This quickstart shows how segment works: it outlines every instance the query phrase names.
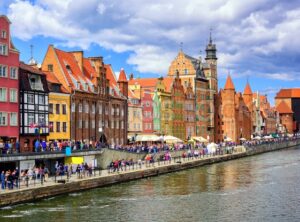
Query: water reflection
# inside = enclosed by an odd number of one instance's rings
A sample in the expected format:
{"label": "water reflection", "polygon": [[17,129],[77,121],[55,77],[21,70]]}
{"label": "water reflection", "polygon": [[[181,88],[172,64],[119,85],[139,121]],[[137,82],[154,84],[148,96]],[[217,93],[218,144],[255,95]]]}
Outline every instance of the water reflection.
{"label": "water reflection", "polygon": [[48,199],[31,204],[25,204],[0,210],[0,222],[13,221],[41,221],[41,216],[45,222],[52,221],[181,221],[300,221],[300,193],[299,189],[300,179],[300,149],[291,149],[242,159],[221,163],[160,176],[93,190],[85,192],[72,194]]}

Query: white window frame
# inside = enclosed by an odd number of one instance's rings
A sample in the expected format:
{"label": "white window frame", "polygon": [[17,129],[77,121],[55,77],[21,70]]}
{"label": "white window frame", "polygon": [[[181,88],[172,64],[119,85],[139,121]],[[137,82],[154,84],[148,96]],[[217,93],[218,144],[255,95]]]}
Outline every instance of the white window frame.
{"label": "white window frame", "polygon": [[3,43],[0,43],[0,55],[5,56],[9,55],[8,54],[8,45]]}
{"label": "white window frame", "polygon": [[[8,119],[7,112],[0,112],[0,126],[7,126],[8,123]],[[1,118],[5,117],[4,120],[5,122],[3,124],[2,120],[4,119]]]}
{"label": "white window frame", "polygon": [[[10,88],[10,102],[15,103],[19,102],[18,101],[18,90],[14,88]],[[14,98],[12,98],[12,95],[14,95]]]}
{"label": "white window frame", "polygon": [[[33,94],[27,94],[27,103],[30,104],[34,104],[34,101],[35,99]],[[31,102],[29,98],[32,98],[32,102]]]}
{"label": "white window frame", "polygon": [[78,104],[79,108],[79,111],[81,114],[82,110],[82,104],[80,103]]}
{"label": "white window frame", "polygon": [[10,79],[18,79],[18,68],[16,67],[10,67]]}
{"label": "white window frame", "polygon": [[[14,112],[10,113],[10,126],[18,126],[18,113]],[[13,122],[12,120],[12,118],[13,120],[12,115],[15,115],[15,121]]]}
{"label": "white window frame", "polygon": [[[30,126],[30,125],[35,123],[35,120],[34,113],[28,113],[27,120],[28,120],[27,123],[28,121],[28,126]],[[32,121],[29,120],[32,119]],[[33,118],[28,118],[31,117]]]}
{"label": "white window frame", "polygon": [[[0,64],[0,77],[5,78],[7,78],[8,74],[7,68],[8,69],[7,65]],[[4,71],[3,73],[3,68],[5,68]]]}
{"label": "white window frame", "polygon": [[6,39],[7,37],[7,31],[5,30],[1,30],[1,38]]}
{"label": "white window frame", "polygon": [[[7,88],[1,87],[0,88],[1,89],[5,91],[5,96],[3,97],[5,97],[3,101],[1,98],[0,96],[0,102],[7,102]],[[3,91],[2,90],[2,92],[3,92]]]}
{"label": "white window frame", "polygon": [[75,112],[75,110],[76,106],[74,102],[72,104],[71,111],[74,112]]}

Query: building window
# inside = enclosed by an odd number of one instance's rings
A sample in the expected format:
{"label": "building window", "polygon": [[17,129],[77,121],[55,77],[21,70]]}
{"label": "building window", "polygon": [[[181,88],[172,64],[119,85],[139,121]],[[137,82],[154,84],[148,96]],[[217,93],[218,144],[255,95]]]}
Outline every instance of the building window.
{"label": "building window", "polygon": [[5,44],[0,44],[0,55],[7,55],[8,53],[7,49],[7,45]]}
{"label": "building window", "polygon": [[81,114],[82,110],[82,105],[83,104],[79,103],[79,111]]}
{"label": "building window", "polygon": [[38,98],[39,104],[44,105],[45,103],[45,96],[41,95],[39,95]]}
{"label": "building window", "polygon": [[48,71],[53,72],[53,64],[48,64]]}
{"label": "building window", "polygon": [[1,38],[6,39],[7,38],[7,34],[5,30],[2,30],[1,34]]}
{"label": "building window", "polygon": [[89,105],[90,104],[86,103],[84,109],[85,109],[85,113],[89,113]]}
{"label": "building window", "polygon": [[56,132],[60,132],[60,122],[56,122]]}
{"label": "building window", "polygon": [[35,120],[34,119],[34,114],[32,113],[28,113],[28,125],[30,125],[34,124]]}
{"label": "building window", "polygon": [[99,107],[99,114],[102,114],[102,104],[100,102]]}
{"label": "building window", "polygon": [[188,74],[188,69],[184,69],[184,74],[188,75],[186,74]]}
{"label": "building window", "polygon": [[53,125],[53,122],[49,122],[49,132],[54,132],[53,127],[54,129]]}
{"label": "building window", "polygon": [[82,128],[82,120],[83,119],[79,118],[78,123],[78,128]]}
{"label": "building window", "polygon": [[72,103],[71,111],[74,112],[75,112],[76,105],[74,104],[76,103]]}
{"label": "building window", "polygon": [[87,121],[85,121],[85,128],[88,129],[89,127],[89,122]]}
{"label": "building window", "polygon": [[65,122],[63,122],[63,132],[67,132],[67,123]]}
{"label": "building window", "polygon": [[62,114],[66,115],[67,114],[66,111],[66,104],[62,104]]}
{"label": "building window", "polygon": [[10,67],[10,78],[13,79],[18,79],[18,69],[15,67]]}
{"label": "building window", "polygon": [[6,126],[7,124],[7,113],[5,112],[0,112],[0,126]]}
{"label": "building window", "polygon": [[95,120],[92,120],[91,122],[91,126],[94,130],[95,126]]}
{"label": "building window", "polygon": [[10,102],[12,102],[16,103],[17,101],[17,89],[10,89]]}
{"label": "building window", "polygon": [[38,124],[43,126],[47,125],[45,123],[45,115],[43,114],[39,114],[38,119]]}
{"label": "building window", "polygon": [[60,114],[60,104],[56,104],[56,114]]}
{"label": "building window", "polygon": [[17,113],[10,113],[10,126],[17,126],[18,124],[17,117]]}
{"label": "building window", "polygon": [[27,100],[28,104],[34,104],[34,95],[30,94],[27,95]]}
{"label": "building window", "polygon": [[53,104],[51,103],[49,103],[49,114],[53,114]]}
{"label": "building window", "polygon": [[7,100],[7,89],[5,88],[0,88],[0,102],[6,102]]}
{"label": "building window", "polygon": [[92,108],[92,113],[95,114],[95,105],[93,103]]}
{"label": "building window", "polygon": [[121,115],[123,118],[124,114],[124,110],[125,109],[121,108]]}
{"label": "building window", "polygon": [[7,66],[3,65],[0,65],[0,77],[7,77]]}
{"label": "building window", "polygon": [[150,102],[148,100],[146,103],[146,107],[149,107],[150,106]]}

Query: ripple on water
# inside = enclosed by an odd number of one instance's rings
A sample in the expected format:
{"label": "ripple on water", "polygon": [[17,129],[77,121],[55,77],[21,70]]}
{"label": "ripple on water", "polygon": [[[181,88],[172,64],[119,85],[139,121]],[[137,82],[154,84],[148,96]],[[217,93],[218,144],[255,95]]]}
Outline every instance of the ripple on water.
{"label": "ripple on water", "polygon": [[11,215],[7,215],[1,216],[4,218],[20,218],[24,216],[24,215],[10,214]]}

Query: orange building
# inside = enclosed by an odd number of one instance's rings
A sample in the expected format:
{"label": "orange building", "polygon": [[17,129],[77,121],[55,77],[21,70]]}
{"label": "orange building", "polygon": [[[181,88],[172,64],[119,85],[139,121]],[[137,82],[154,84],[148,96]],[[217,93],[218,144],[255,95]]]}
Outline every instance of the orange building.
{"label": "orange building", "polygon": [[236,93],[235,88],[230,75],[227,78],[226,83],[224,89],[221,89],[217,97],[216,108],[216,120],[217,126],[216,137],[215,141],[219,142],[226,140],[231,140],[239,143],[239,139],[242,138],[251,139],[251,127],[252,129],[251,120],[251,113],[241,93]]}
{"label": "orange building", "polygon": [[[282,89],[276,94],[275,101],[276,109],[278,110],[280,117],[281,123],[286,125],[287,130],[289,133],[298,132],[300,131],[300,88],[293,88],[289,89]],[[292,113],[292,119],[290,116]]]}

